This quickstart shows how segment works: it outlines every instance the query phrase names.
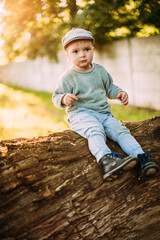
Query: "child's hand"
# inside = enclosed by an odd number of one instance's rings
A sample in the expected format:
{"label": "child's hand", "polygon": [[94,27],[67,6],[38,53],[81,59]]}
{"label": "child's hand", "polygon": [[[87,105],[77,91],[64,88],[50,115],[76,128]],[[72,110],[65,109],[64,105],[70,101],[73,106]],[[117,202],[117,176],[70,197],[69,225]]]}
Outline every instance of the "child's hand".
{"label": "child's hand", "polygon": [[120,100],[123,105],[127,105],[128,103],[128,96],[126,92],[120,92],[118,93],[116,98],[118,98]]}
{"label": "child's hand", "polygon": [[74,101],[78,101],[78,98],[73,94],[68,93],[65,95],[64,96],[62,99],[62,104],[68,106],[72,105],[72,104]]}

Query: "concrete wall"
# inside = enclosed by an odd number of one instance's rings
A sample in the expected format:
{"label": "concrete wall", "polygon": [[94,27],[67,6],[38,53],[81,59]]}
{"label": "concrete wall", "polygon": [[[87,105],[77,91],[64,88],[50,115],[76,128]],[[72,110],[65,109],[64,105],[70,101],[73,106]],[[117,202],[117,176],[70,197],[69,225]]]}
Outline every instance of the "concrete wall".
{"label": "concrete wall", "polygon": [[111,74],[114,79],[115,84],[121,86],[128,94],[130,99],[130,103],[139,106],[152,107],[160,110],[160,36],[152,36],[147,38],[135,38],[118,41],[108,44],[101,49],[101,50],[97,52],[96,59],[106,67]]}
{"label": "concrete wall", "polygon": [[[124,89],[129,94],[130,104],[146,107],[151,107],[156,109],[160,109],[160,36],[151,36],[147,38],[135,38],[116,41],[107,44],[103,47],[95,51],[94,61],[103,65],[107,69],[114,79],[114,83]],[[57,81],[62,72],[70,66],[63,51],[59,55],[59,63],[50,62],[47,58],[39,59],[33,61],[29,60],[25,62],[13,63],[4,66],[0,66],[0,81],[4,83],[39,90],[43,90],[51,92],[54,90]]]}
{"label": "concrete wall", "polygon": [[56,83],[58,79],[64,70],[68,68],[70,65],[67,61],[64,53],[62,51],[59,55],[59,63],[53,62],[54,61],[49,61],[48,58],[39,58],[35,60],[29,60],[22,62],[18,62],[10,63],[6,65],[0,66],[0,82],[7,84],[18,86],[35,90],[41,90],[51,92],[53,91],[56,85]]}

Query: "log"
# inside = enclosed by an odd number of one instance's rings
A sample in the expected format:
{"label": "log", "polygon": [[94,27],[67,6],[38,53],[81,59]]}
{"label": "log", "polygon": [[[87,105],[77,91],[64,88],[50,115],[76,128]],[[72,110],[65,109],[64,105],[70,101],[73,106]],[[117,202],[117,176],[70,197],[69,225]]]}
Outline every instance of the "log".
{"label": "log", "polygon": [[[37,240],[41,239],[60,240],[140,240],[158,240],[160,235],[160,174],[152,178],[145,180],[138,180],[137,176],[136,169],[123,174],[120,178],[112,182],[104,182],[102,176],[100,169],[94,158],[90,153],[86,140],[77,134],[70,130],[54,133],[48,136],[33,138],[31,139],[23,138],[8,140],[4,140],[0,142],[0,240],[19,240],[30,239]],[[139,122],[124,122],[141,145],[143,149],[152,155],[155,162],[160,165],[160,156],[159,152],[160,142],[160,116],[155,118]],[[111,140],[108,140],[109,147],[115,152],[122,152],[119,146]]]}

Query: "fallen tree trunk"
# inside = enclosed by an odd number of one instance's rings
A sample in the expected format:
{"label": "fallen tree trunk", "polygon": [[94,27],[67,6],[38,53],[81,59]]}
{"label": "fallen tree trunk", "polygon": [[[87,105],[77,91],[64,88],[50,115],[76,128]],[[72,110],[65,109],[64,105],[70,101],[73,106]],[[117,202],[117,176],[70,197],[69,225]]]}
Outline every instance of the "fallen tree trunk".
{"label": "fallen tree trunk", "polygon": [[[30,139],[17,139],[1,141],[0,144],[0,239],[16,240],[33,239],[71,240],[75,239],[108,240],[158,240],[160,235],[160,173],[152,179],[138,181],[135,169],[127,173],[122,175],[119,179],[112,182],[104,182],[99,167],[94,158],[89,152],[86,140],[70,130],[62,132],[54,133],[46,137],[42,137]],[[159,152],[160,142],[160,116],[156,118],[140,122],[130,122],[126,123],[132,134],[139,142],[145,151],[151,153],[155,162],[160,164],[160,156]],[[118,145],[112,141],[108,140],[108,144],[114,152],[122,152]]]}

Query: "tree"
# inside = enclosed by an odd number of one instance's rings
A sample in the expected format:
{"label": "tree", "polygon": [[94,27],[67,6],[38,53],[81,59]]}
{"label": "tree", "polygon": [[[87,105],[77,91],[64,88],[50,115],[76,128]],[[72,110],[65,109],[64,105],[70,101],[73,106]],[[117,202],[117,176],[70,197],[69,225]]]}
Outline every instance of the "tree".
{"label": "tree", "polygon": [[108,41],[112,41],[118,39],[129,37],[138,36],[149,36],[150,34],[154,34],[159,33],[160,27],[160,3],[156,0],[144,0],[140,1],[138,0],[134,1],[130,0],[121,0],[107,1],[103,0],[93,1],[86,0],[87,4],[85,5],[83,10],[81,14],[77,16],[77,22],[80,22],[80,26],[88,29],[92,31],[98,45],[104,44]]}
{"label": "tree", "polygon": [[3,16],[0,17],[1,24],[4,24],[1,38],[5,41],[3,49],[4,48],[6,55],[10,61],[14,60],[16,56],[23,55],[32,58],[47,56],[52,59],[57,59],[57,53],[61,47],[61,38],[67,31],[73,27],[80,27],[85,28],[91,31],[96,39],[97,46],[112,40],[135,36],[148,36],[151,34],[160,34],[160,3],[156,0],[116,0],[112,1],[100,0],[95,1],[87,0],[80,1],[76,0],[33,0],[32,3],[27,0],[1,0],[4,4]]}
{"label": "tree", "polygon": [[2,37],[5,41],[4,46],[4,50],[7,56],[10,61],[14,60],[16,56],[20,56],[23,55],[33,59],[39,56],[47,56],[52,59],[57,59],[57,53],[61,44],[61,39],[64,32],[64,27],[66,22],[73,18],[77,10],[76,1],[74,0],[73,1],[69,0],[64,5],[63,2],[65,1],[57,0],[52,1],[50,0],[35,0],[31,2],[27,0],[22,0],[18,1],[14,0],[5,0],[4,4],[4,8],[5,12],[2,21],[5,24],[3,28]]}
{"label": "tree", "polygon": [[[30,139],[17,139],[2,141],[0,143],[0,240],[13,239],[21,240],[28,239],[32,239],[71,240],[75,239],[84,240],[138,240],[158,240],[160,233],[159,204],[160,204],[160,174],[153,178],[139,181],[136,175],[136,170],[124,174],[118,179],[112,182],[104,182],[98,165],[89,151],[86,140],[70,130],[62,132],[54,133],[48,136]],[[151,153],[155,162],[160,163],[159,147],[160,137],[160,116],[156,118],[139,122],[130,122],[126,123],[132,134],[140,143],[144,150]],[[114,151],[121,151],[118,145],[112,141],[108,141],[110,148]]]}
{"label": "tree", "polygon": [[57,29],[61,20],[57,17],[61,9],[58,7],[59,0],[51,1],[46,1],[36,0],[32,1],[32,3],[26,0],[22,1],[10,0],[6,0],[4,6],[5,11],[6,9],[6,14],[3,20],[5,23],[3,30],[2,38],[5,40],[4,50],[9,60],[13,60],[17,56],[22,55],[22,54],[30,58],[34,58],[38,56],[43,56],[47,55],[52,58],[56,57],[57,50],[57,46],[60,39]]}

